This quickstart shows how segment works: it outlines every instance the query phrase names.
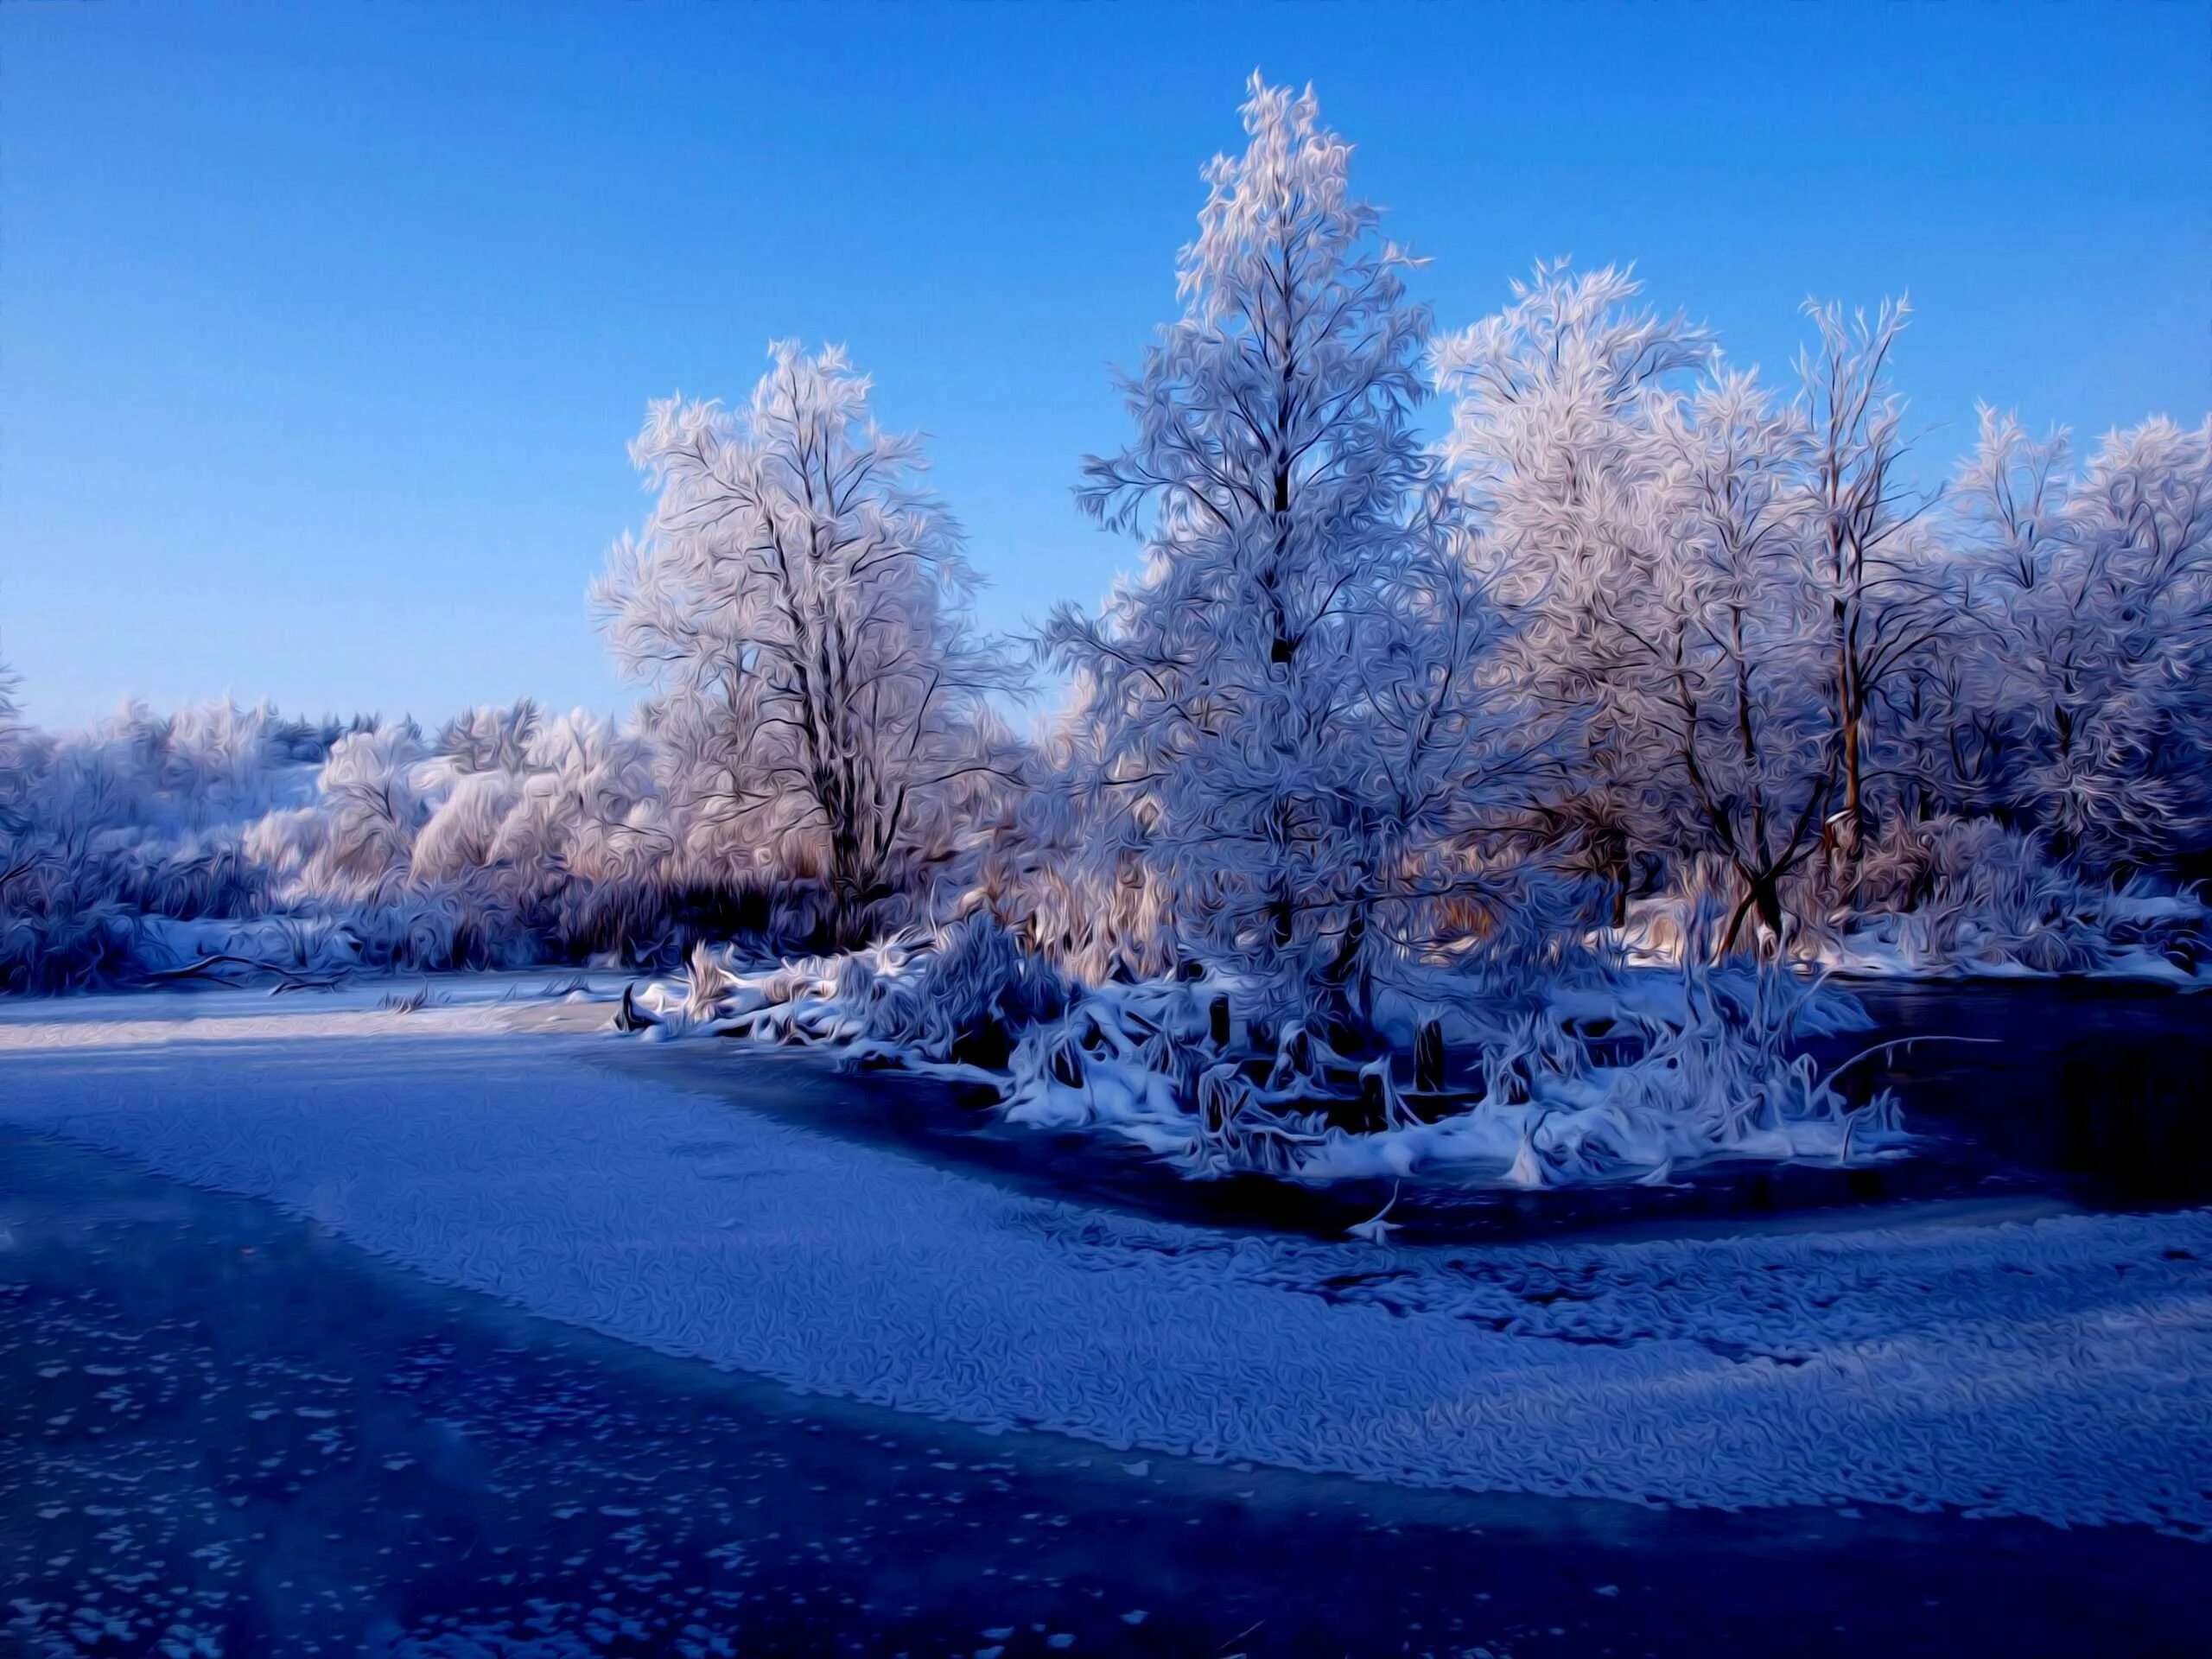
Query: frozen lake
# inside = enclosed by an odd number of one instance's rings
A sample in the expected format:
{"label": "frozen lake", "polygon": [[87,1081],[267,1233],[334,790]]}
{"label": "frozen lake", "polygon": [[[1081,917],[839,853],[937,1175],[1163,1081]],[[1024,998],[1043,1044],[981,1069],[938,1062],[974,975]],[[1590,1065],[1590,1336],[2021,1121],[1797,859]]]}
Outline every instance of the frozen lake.
{"label": "frozen lake", "polygon": [[[689,1054],[563,1033],[560,1004],[490,1017],[466,1005],[405,1017],[217,997],[14,1007],[0,1038],[0,1598],[28,1652],[419,1652],[445,1655],[777,1651],[1711,1653],[1787,1637],[1792,1651],[2187,1651],[2202,1621],[2202,1534],[2212,1510],[2212,1232],[2199,1211],[2138,1214],[2107,1172],[2035,1153],[2113,1140],[2031,1135],[1936,1200],[1815,1206],[1745,1236],[1742,1217],[1611,1219],[1592,1237],[1384,1249],[1211,1227],[1127,1192],[1052,1194],[1056,1153],[948,1155],[898,1085],[712,1047],[728,1070],[704,1087]],[[2113,1004],[2102,1016],[2146,1034],[2145,1067],[2201,1035],[2195,1005]],[[2056,1033],[2055,1018],[2018,1001],[2024,1033]]]}

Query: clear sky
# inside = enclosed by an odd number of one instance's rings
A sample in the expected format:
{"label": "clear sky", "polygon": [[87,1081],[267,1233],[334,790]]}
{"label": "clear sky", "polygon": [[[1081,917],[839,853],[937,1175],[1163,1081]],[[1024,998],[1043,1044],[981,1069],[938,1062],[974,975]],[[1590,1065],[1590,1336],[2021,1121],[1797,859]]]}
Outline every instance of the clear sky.
{"label": "clear sky", "polygon": [[1096,600],[1133,550],[1081,521],[1069,495],[1081,454],[1116,445],[1126,428],[1109,378],[1173,311],[1173,263],[1202,198],[1198,168],[1241,140],[1234,111],[1247,73],[1317,85],[1325,118],[1358,146],[1355,181],[1430,265],[1419,289],[1447,327],[1473,321],[1540,255],[1637,263],[1655,300],[1713,323],[1737,357],[1786,377],[1808,293],[1868,304],[1909,288],[1919,314],[1900,364],[1931,457],[1967,442],[1977,397],[2091,435],[2156,410],[2193,423],[2212,404],[2212,5],[1184,7],[408,3],[0,3],[0,642],[35,720],[74,724],[136,695],[162,705],[230,694],[306,711],[446,712],[519,695],[611,710],[626,702],[583,601],[608,542],[645,509],[625,448],[652,395],[746,396],[772,335],[844,341],[877,379],[882,418],[933,435],[938,483],[969,528],[990,623],[1014,626],[1061,597]]}

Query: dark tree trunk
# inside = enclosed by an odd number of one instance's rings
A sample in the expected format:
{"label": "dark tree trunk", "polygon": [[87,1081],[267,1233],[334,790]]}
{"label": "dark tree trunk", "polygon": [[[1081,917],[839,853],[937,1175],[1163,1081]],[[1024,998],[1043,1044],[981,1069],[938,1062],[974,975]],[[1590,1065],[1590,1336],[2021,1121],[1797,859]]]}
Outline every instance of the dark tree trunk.
{"label": "dark tree trunk", "polygon": [[1764,874],[1755,879],[1751,886],[1753,905],[1760,922],[1777,941],[1782,938],[1783,913],[1778,889],[1778,878],[1771,874]]}
{"label": "dark tree trunk", "polygon": [[1446,1054],[1440,1022],[1433,1019],[1421,1020],[1417,1027],[1414,1051],[1414,1087],[1420,1092],[1432,1094],[1441,1092],[1445,1085]]}

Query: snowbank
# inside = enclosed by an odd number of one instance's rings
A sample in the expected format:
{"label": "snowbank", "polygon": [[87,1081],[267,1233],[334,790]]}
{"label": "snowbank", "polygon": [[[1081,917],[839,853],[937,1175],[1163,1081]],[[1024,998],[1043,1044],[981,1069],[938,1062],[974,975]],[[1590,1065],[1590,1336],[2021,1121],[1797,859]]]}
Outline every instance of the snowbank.
{"label": "snowbank", "polygon": [[[0,1054],[0,1120],[124,1154],[176,1179],[269,1198],[393,1260],[556,1318],[810,1389],[989,1427],[1043,1427],[1106,1444],[1442,1486],[1727,1506],[1879,1503],[2212,1532],[2212,1214],[2062,1218],[2027,1224],[1544,1249],[1404,1249],[1217,1235],[1035,1198],[804,1131],[620,1069],[626,1051],[601,1039],[466,1029],[480,1012],[391,1016],[371,1036],[334,1028],[311,1003],[243,997],[253,1011],[231,1039],[174,1044],[149,1065],[96,1017],[72,1018],[72,1048],[22,1040]],[[785,1087],[789,1072],[761,1056],[758,1087]]]}

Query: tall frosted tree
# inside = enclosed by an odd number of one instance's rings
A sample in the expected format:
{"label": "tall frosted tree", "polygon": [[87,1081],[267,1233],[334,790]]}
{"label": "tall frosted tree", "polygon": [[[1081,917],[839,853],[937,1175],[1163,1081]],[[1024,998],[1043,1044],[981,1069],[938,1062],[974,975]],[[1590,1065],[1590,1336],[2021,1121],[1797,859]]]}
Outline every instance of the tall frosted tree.
{"label": "tall frosted tree", "polygon": [[1179,938],[1312,986],[1358,983],[1378,929],[1402,932],[1409,907],[1450,880],[1417,874],[1481,786],[1518,764],[1475,668],[1496,647],[1497,618],[1445,547],[1452,531],[1431,460],[1412,425],[1429,314],[1405,297],[1408,256],[1380,235],[1377,212],[1350,192],[1350,145],[1321,124],[1314,96],[1267,86],[1255,73],[1242,111],[1248,148],[1210,164],[1198,236],[1180,256],[1181,317],[1166,327],[1126,389],[1137,434],[1120,454],[1088,460],[1077,496],[1098,522],[1146,535],[1142,575],[1121,586],[1096,618],[1064,607],[1048,625],[1047,645],[1077,680],[1080,792],[1118,854],[1139,856],[1168,895]]}
{"label": "tall frosted tree", "polygon": [[1818,519],[1802,474],[1808,437],[1795,411],[1778,410],[1751,375],[1721,369],[1694,392],[1668,401],[1656,428],[1666,466],[1649,539],[1662,550],[1637,625],[1650,651],[1636,681],[1641,719],[1681,850],[1719,855],[1733,876],[1738,896],[1716,944],[1731,949],[1746,918],[1754,917],[1777,944],[1784,937],[1783,883],[1818,850],[1821,810],[1833,794],[1836,760],[1823,702],[1818,586],[1810,578],[1803,552]]}
{"label": "tall frosted tree", "polygon": [[782,341],[746,410],[671,397],[654,403],[632,454],[659,496],[643,537],[619,543],[594,594],[621,662],[661,688],[658,728],[690,763],[683,810],[826,874],[839,940],[858,941],[870,906],[896,893],[916,860],[950,832],[944,809],[955,782],[993,765],[979,747],[983,697],[1007,680],[1001,661],[969,630],[963,607],[976,583],[955,521],[920,480],[926,460],[918,439],[880,431],[869,414],[869,384],[836,347],[813,356]]}
{"label": "tall frosted tree", "polygon": [[1819,342],[1799,357],[1802,409],[1812,435],[1811,474],[1821,522],[1810,552],[1827,615],[1828,691],[1840,795],[1828,823],[1847,900],[1855,889],[1858,864],[1876,819],[1873,782],[1889,757],[1885,727],[1916,658],[1936,640],[1949,620],[1946,585],[1916,527],[1934,498],[1916,495],[1904,480],[1904,402],[1888,385],[1889,364],[1911,312],[1907,302],[1885,302],[1872,320],[1861,313],[1847,319],[1840,305],[1807,304]]}

